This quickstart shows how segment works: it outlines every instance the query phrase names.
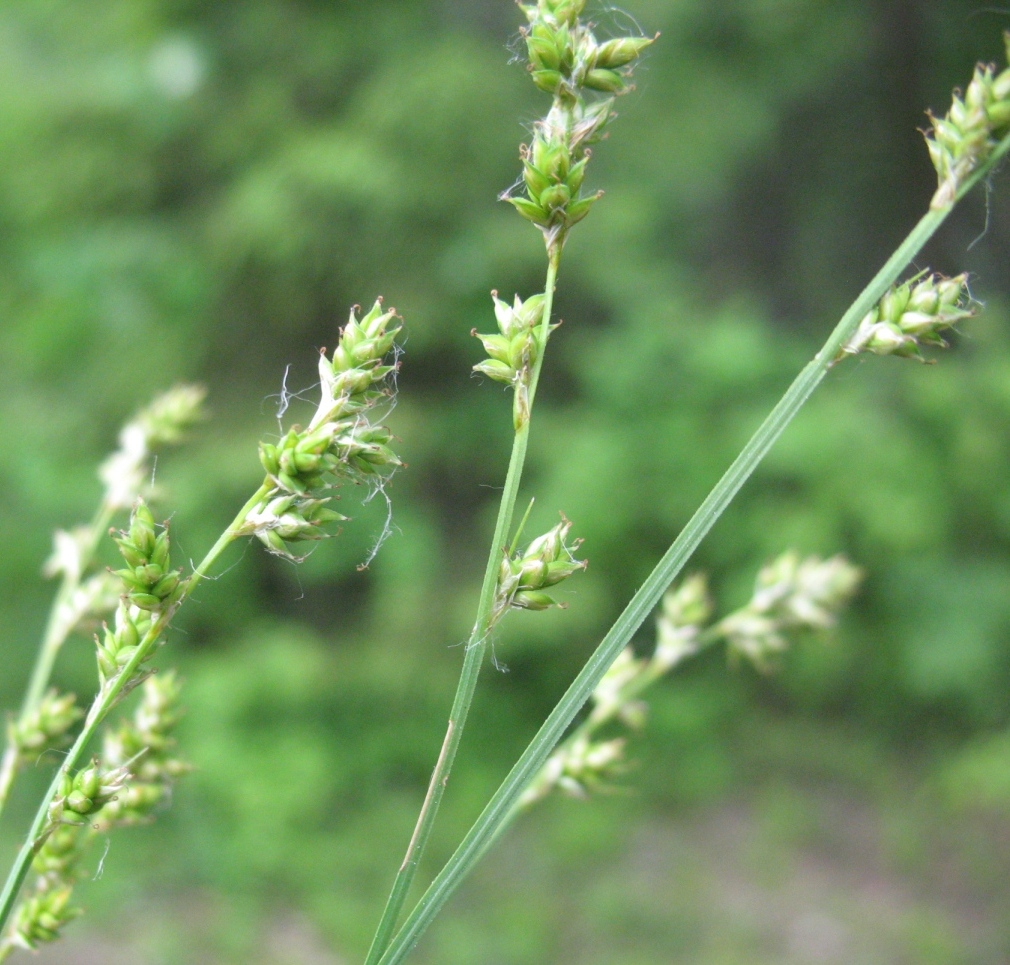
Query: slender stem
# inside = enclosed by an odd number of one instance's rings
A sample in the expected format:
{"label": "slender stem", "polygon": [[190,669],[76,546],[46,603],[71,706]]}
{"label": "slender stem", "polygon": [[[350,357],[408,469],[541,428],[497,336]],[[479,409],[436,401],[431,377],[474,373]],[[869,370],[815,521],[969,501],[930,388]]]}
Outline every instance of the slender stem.
{"label": "slender stem", "polygon": [[159,615],[136,648],[133,655],[113,681],[96,696],[81,731],[53,779],[37,811],[31,827],[0,894],[0,932],[5,927],[35,855],[44,843],[53,828],[48,826],[50,805],[57,796],[62,778],[76,767],[102,721],[118,700],[157,640],[167,627],[175,612],[190,595],[226,547],[235,539],[247,515],[272,488],[265,482],[244,506],[185,583],[177,603]]}
{"label": "slender stem", "polygon": [[[65,573],[51,607],[44,632],[17,720],[18,726],[26,723],[36,711],[48,686],[54,664],[61,649],[73,628],[63,618],[63,612],[80,585],[80,575],[90,566],[101,537],[113,518],[116,509],[104,497],[88,527],[88,537],[81,549],[78,574]],[[17,746],[8,740],[0,765],[0,815],[2,813],[17,775],[20,755]]]}
{"label": "slender stem", "polygon": [[17,774],[20,754],[16,745],[9,740],[0,759],[0,815],[2,813]]}
{"label": "slender stem", "polygon": [[[928,211],[852,304],[812,361],[803,369],[650,574],[537,733],[457,849],[414,908],[380,960],[380,965],[393,965],[402,961],[477,861],[487,851],[520,795],[532,780],[605,673],[757,466],[822,380],[841,349],[861,321],[941,225],[954,206]],[[989,174],[1010,148],[1009,136],[1000,143],[985,164],[964,182],[957,194],[957,201]]]}
{"label": "slender stem", "polygon": [[236,537],[238,531],[244,523],[248,515],[274,488],[269,480],[265,480],[258,489],[242,507],[232,522],[224,531],[199,564],[186,584],[180,603],[191,594],[196,587],[197,583],[205,577],[210,568],[221,554]]}
{"label": "slender stem", "polygon": [[[602,710],[598,706],[554,748],[551,755],[562,754],[581,740],[588,740],[599,730],[618,716],[622,706],[635,699],[659,680],[680,665],[680,661],[672,665],[664,665],[651,660],[639,674],[620,690],[620,700],[615,700]],[[511,825],[518,816],[531,808],[542,796],[527,796],[523,794],[515,802],[485,847],[486,852]],[[699,633],[697,640],[697,649],[684,656],[696,656],[723,637],[718,623]],[[535,789],[538,777],[545,771],[543,766],[529,784],[527,790]]]}
{"label": "slender stem", "polygon": [[[598,706],[553,749],[552,755],[562,754],[581,740],[588,740],[601,728],[618,716],[621,707],[637,697],[679,665],[679,661],[672,665],[663,665],[652,661],[620,691],[620,701],[616,700],[601,712]],[[544,795],[528,796],[524,794],[517,798],[484,846],[480,856],[487,852],[511,826],[517,818],[542,799]],[[701,632],[698,637],[698,648],[686,656],[696,656],[722,637],[717,624]],[[544,773],[546,764],[529,783],[526,790],[534,790],[538,778]]]}
{"label": "slender stem", "polygon": [[[515,433],[511,457],[481,591],[475,623],[466,647],[463,664],[442,747],[405,856],[396,876],[367,956],[365,965],[374,965],[388,945],[433,826],[463,732],[486,650],[501,560],[508,545],[508,537],[527,451],[530,423],[529,416]],[[528,396],[531,413],[547,342],[561,249],[560,244],[551,251],[545,284],[543,316],[539,336],[539,350],[531,373]]]}

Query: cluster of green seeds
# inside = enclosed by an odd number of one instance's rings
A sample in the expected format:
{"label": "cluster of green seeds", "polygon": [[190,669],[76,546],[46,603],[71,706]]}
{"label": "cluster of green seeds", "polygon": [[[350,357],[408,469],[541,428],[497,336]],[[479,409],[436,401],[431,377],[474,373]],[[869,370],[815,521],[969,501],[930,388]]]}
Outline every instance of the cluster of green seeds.
{"label": "cluster of green seeds", "polygon": [[[962,97],[956,90],[951,107],[946,116],[941,119],[930,113],[931,130],[926,133],[927,146],[940,182],[930,205],[939,209],[948,207],[955,201],[959,189],[967,177],[987,159],[999,140],[1010,131],[1010,67],[997,74],[995,66],[979,64],[976,68],[972,79]],[[1003,35],[1010,61],[1010,30]]]}
{"label": "cluster of green seeds", "polygon": [[242,533],[258,537],[271,552],[293,559],[286,543],[321,539],[328,535],[324,525],[346,518],[327,507],[327,492],[347,480],[358,482],[375,478],[402,464],[390,446],[392,439],[389,429],[373,420],[377,408],[392,397],[391,375],[396,372],[396,364],[383,361],[392,350],[401,326],[394,324],[395,310],[384,310],[380,298],[360,320],[353,308],[332,356],[321,353],[319,363],[321,399],[308,427],[293,426],[278,443],[260,443],[260,460],[267,473],[268,493],[247,517]]}
{"label": "cluster of green seeds", "polygon": [[173,755],[175,744],[173,733],[180,717],[179,704],[181,685],[175,673],[171,671],[150,676],[144,681],[142,698],[132,718],[122,720],[117,728],[106,732],[103,743],[102,764],[106,769],[128,768],[130,776],[127,786],[107,805],[99,816],[98,825],[103,829],[116,825],[132,825],[150,822],[157,810],[168,802],[175,781],[190,770],[190,766]]}
{"label": "cluster of green seeds", "polygon": [[72,895],[72,887],[65,886],[57,888],[40,891],[25,899],[19,907],[12,924],[11,933],[11,940],[14,945],[29,951],[36,951],[39,945],[57,940],[63,927],[83,913],[79,908],[71,907],[69,903]]}
{"label": "cluster of green seeds", "polygon": [[37,875],[32,894],[23,900],[12,922],[8,938],[14,945],[30,950],[57,939],[62,928],[82,912],[70,905],[73,887],[86,872],[82,866],[90,842],[113,827],[147,822],[168,802],[175,779],[190,768],[171,754],[175,743],[171,734],[179,719],[180,682],[172,672],[146,678],[143,697],[131,719],[121,721],[118,729],[106,733],[101,756],[76,773],[63,775],[58,794],[49,811],[50,831],[37,850],[32,866]]}
{"label": "cluster of green seeds", "polygon": [[54,688],[46,692],[36,708],[27,718],[21,721],[11,720],[8,726],[8,745],[18,757],[18,763],[22,766],[34,763],[44,751],[63,745],[70,728],[83,716],[77,705],[73,694],[60,695]]}
{"label": "cluster of green seeds", "polygon": [[968,276],[963,273],[952,278],[932,274],[925,277],[919,276],[891,288],[865,317],[839,354],[839,358],[865,351],[880,355],[895,355],[925,361],[920,348],[925,345],[947,347],[941,333],[975,314],[978,306],[970,298],[967,286]]}
{"label": "cluster of green seeds", "polygon": [[98,758],[94,758],[89,766],[73,774],[63,774],[58,794],[50,808],[50,821],[54,824],[84,825],[118,794],[125,787],[129,772],[125,767],[110,769],[103,768]]}
{"label": "cluster of green seeds", "polygon": [[[521,148],[526,196],[503,196],[524,216],[542,229],[549,247],[562,242],[568,230],[585,217],[601,193],[582,195],[581,191],[590,154],[585,148],[599,139],[612,114],[614,98],[630,89],[631,64],[655,38],[621,37],[599,42],[588,24],[579,19],[585,5],[581,2],[541,0],[538,4],[521,5],[530,24],[523,32],[529,58],[528,67],[536,87],[553,95],[554,103],[546,118],[536,124],[532,144]],[[602,96],[587,100],[586,93]]]}
{"label": "cluster of green seeds", "polygon": [[[97,657],[100,681],[103,687],[116,678],[124,667],[130,662],[154,625],[150,614],[138,608],[129,606],[124,599],[120,604],[116,612],[113,626],[104,625],[101,637],[96,637]],[[144,659],[148,659],[154,652],[154,647],[148,647]]]}
{"label": "cluster of green seeds", "polygon": [[180,570],[171,570],[169,557],[170,543],[167,523],[158,534],[152,514],[142,499],[138,499],[132,513],[129,528],[114,538],[127,567],[114,572],[122,581],[130,604],[145,610],[163,610],[176,602],[181,584]]}
{"label": "cluster of green seeds", "polygon": [[576,560],[574,554],[581,544],[581,539],[569,544],[566,540],[573,524],[562,516],[562,522],[531,542],[524,552],[506,555],[500,566],[496,601],[494,612],[499,616],[510,607],[528,610],[543,610],[553,607],[566,607],[544,591],[557,585],[576,572],[586,568],[586,561]]}
{"label": "cluster of green seeds", "polygon": [[540,347],[538,330],[543,316],[544,296],[539,293],[523,301],[516,295],[512,307],[497,297],[497,291],[492,291],[499,334],[480,334],[475,329],[470,333],[481,340],[490,358],[475,365],[473,369],[497,381],[514,386],[514,424],[517,430],[529,417],[528,387],[531,369],[539,354]]}

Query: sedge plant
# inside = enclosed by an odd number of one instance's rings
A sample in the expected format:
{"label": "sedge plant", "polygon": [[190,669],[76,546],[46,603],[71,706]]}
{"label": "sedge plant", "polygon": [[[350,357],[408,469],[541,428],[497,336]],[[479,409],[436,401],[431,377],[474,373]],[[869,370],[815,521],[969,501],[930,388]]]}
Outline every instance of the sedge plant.
{"label": "sedge plant", "polygon": [[[796,629],[826,627],[854,588],[858,574],[844,560],[805,560],[789,553],[763,570],[750,603],[713,624],[703,581],[698,576],[668,590],[704,537],[830,369],[861,352],[928,360],[922,349],[943,344],[944,333],[976,312],[964,274],[949,278],[928,271],[901,282],[902,273],[962,197],[991,172],[1010,147],[1010,71],[981,65],[944,118],[932,117],[926,143],[939,179],[929,210],[854,302],[642,584],[449,859],[405,919],[404,907],[446,790],[490,640],[511,609],[538,611],[563,606],[554,588],[586,567],[569,519],[526,543],[514,520],[538,387],[554,322],[553,302],[566,242],[603,196],[584,187],[593,145],[609,133],[617,99],[630,91],[633,66],[656,36],[599,37],[584,15],[585,0],[539,0],[521,5],[530,78],[551,102],[520,150],[521,179],[501,197],[538,231],[545,245],[544,290],[505,300],[491,293],[496,331],[477,335],[487,355],[474,369],[511,390],[512,451],[475,613],[447,726],[422,805],[366,958],[366,965],[402,962],[451,895],[515,817],[554,789],[585,795],[619,768],[623,744],[599,738],[607,725],[641,723],[641,693],[690,655],[721,639],[732,654],[765,667]],[[157,445],[173,441],[196,415],[200,393],[184,389],[151,408],[163,416],[124,433],[122,449],[102,470],[108,490],[91,526],[77,533],[58,534],[52,572],[63,577],[22,710],[12,721],[0,776],[0,808],[19,769],[53,747],[68,745],[0,892],[0,957],[53,940],[73,916],[72,891],[86,846],[97,833],[152,817],[187,766],[175,756],[172,729],[178,717],[179,681],[171,673],[153,674],[152,663],[177,613],[233,541],[254,536],[272,553],[296,561],[300,543],[324,538],[341,516],[331,508],[332,490],[348,481],[377,486],[400,465],[381,417],[392,396],[397,316],[379,301],[360,318],[354,309],[334,351],[319,359],[320,400],[310,422],[260,446],[263,481],[191,573],[172,566],[169,526],[156,523],[145,488],[147,454]],[[96,637],[97,690],[86,707],[48,688],[57,651],[74,630],[115,611]],[[129,521],[114,537],[124,565],[112,573],[93,572],[99,541],[115,514],[128,509]],[[634,635],[667,592],[654,655],[642,659],[628,649]],[[131,716],[110,727],[110,713],[138,686],[143,696]],[[574,730],[568,731],[588,701],[593,707]]]}

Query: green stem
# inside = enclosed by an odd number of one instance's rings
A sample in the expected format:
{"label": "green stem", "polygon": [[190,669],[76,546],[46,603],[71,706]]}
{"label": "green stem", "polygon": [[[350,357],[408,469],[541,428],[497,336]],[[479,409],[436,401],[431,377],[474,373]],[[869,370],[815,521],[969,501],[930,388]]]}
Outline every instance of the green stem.
{"label": "green stem", "polygon": [[[539,730],[454,853],[417,904],[380,960],[380,965],[393,965],[403,960],[468,873],[489,848],[526,786],[531,782],[603,676],[751,474],[825,376],[833,361],[864,317],[938,229],[954,205],[926,213],[842,317],[821,350],[801,372],[711,492],[638,591]],[[990,172],[1010,148],[1010,136],[1000,143],[985,164],[963,184],[957,195],[957,201]]]}
{"label": "green stem", "polygon": [[[589,739],[618,715],[621,707],[636,698],[655,683],[681,664],[666,666],[651,661],[640,673],[626,684],[620,691],[620,699],[616,700],[606,709],[601,712],[599,706],[594,707],[592,712],[551,753],[560,755],[580,741]],[[481,852],[482,858],[512,825],[516,818],[542,799],[541,795],[530,797],[520,794]],[[696,657],[721,638],[717,623],[698,635],[698,649],[687,656]],[[544,771],[542,766],[529,783],[527,788],[535,788],[537,777]]]}
{"label": "green stem", "polygon": [[[24,725],[35,713],[49,684],[54,664],[62,647],[73,628],[62,619],[62,612],[80,585],[80,575],[65,574],[52,604],[45,629],[17,720],[18,725]],[[107,499],[103,499],[89,526],[87,542],[82,546],[79,573],[84,573],[91,564],[99,542],[115,513],[115,508],[110,505]],[[1,816],[17,774],[20,754],[17,747],[9,740],[0,763],[0,814]]]}
{"label": "green stem", "polygon": [[[389,943],[433,826],[444,793],[474,695],[490,632],[492,612],[502,555],[507,549],[508,537],[527,451],[530,423],[528,417],[515,433],[511,457],[481,591],[475,623],[466,647],[463,664],[444,739],[415,828],[402,863],[397,873],[367,956],[365,965],[375,965]],[[531,373],[528,397],[531,413],[546,347],[560,255],[560,245],[551,250],[545,284],[543,315],[539,336],[539,350]]]}
{"label": "green stem", "polygon": [[[562,753],[581,740],[592,738],[595,733],[619,715],[621,707],[636,699],[658,681],[680,665],[680,661],[670,665],[664,665],[653,660],[648,663],[639,674],[621,689],[619,698],[602,711],[598,706],[558,744],[552,753]],[[521,795],[515,802],[485,849],[486,850],[496,841],[518,816],[542,798],[538,796],[530,798]],[[700,632],[697,638],[697,648],[686,656],[696,656],[723,637],[718,623]],[[536,786],[537,777],[544,771],[542,767],[537,776],[527,785],[531,789]]]}
{"label": "green stem", "polygon": [[[612,707],[603,713],[597,713],[597,708],[552,749],[552,753],[562,753],[583,739],[590,739],[600,729],[617,716],[621,705],[635,699],[678,665],[664,667],[651,662],[641,673],[621,690],[621,701],[615,701]],[[529,810],[547,795],[529,797],[520,794],[484,845],[476,860],[480,860],[512,826],[516,819]],[[715,627],[711,627],[699,636],[699,648],[691,656],[696,655],[720,638]],[[544,764],[523,790],[535,788],[538,777],[543,773]]]}
{"label": "green stem", "polygon": [[17,774],[20,754],[16,745],[9,740],[0,759],[0,815],[2,813]]}
{"label": "green stem", "polygon": [[48,826],[49,807],[58,794],[62,778],[76,767],[103,720],[121,696],[125,687],[135,676],[141,664],[150,654],[150,650],[167,627],[175,612],[190,595],[225,548],[234,540],[248,513],[261,501],[272,488],[265,482],[250,500],[245,504],[184,585],[178,601],[158,617],[138,645],[133,655],[113,681],[97,695],[90,709],[82,729],[52,781],[36,813],[35,818],[8,876],[0,897],[0,932],[5,927],[34,857],[53,829]]}
{"label": "green stem", "polygon": [[248,514],[275,488],[267,478],[259,488],[240,510],[232,522],[221,535],[194,571],[186,585],[181,602],[189,596],[199,581],[205,577],[209,569],[221,554],[236,537],[238,531],[244,523]]}

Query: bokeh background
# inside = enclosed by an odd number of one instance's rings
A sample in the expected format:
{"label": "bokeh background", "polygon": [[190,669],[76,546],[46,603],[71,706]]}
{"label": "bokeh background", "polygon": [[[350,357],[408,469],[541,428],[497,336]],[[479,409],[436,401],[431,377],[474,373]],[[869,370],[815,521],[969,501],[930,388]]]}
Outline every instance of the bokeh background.
{"label": "bokeh background", "polygon": [[[179,379],[206,383],[213,418],[157,465],[179,552],[198,558],[259,480],[256,440],[275,431],[279,388],[310,388],[317,347],[332,344],[349,306],[382,295],[405,316],[406,349],[393,425],[408,467],[391,484],[394,533],[367,572],[357,570],[384,523],[385,505],[343,499],[354,520],[296,569],[249,546],[183,612],[159,664],[179,666],[187,681],[181,745],[196,767],[157,826],[115,834],[100,881],[79,888],[89,912],[45,963],[338,963],[360,961],[406,841],[442,736],[507,461],[511,403],[499,386],[470,377],[481,348],[468,331],[492,325],[488,291],[539,291],[545,261],[538,233],[495,199],[518,175],[517,146],[547,101],[513,62],[520,14],[508,0],[106,0],[8,0],[0,11],[0,699],[17,704],[52,590],[39,576],[53,530],[88,518],[100,490],[93,470],[134,408]],[[743,603],[760,562],[784,550],[847,554],[866,570],[865,586],[833,639],[805,641],[767,679],[712,652],[657,688],[622,791],[586,803],[554,800],[522,821],[445,911],[414,954],[418,963],[747,965],[851,962],[962,965],[1010,961],[1010,316],[1010,188],[1000,177],[956,212],[919,263],[952,273],[968,269],[986,309],[935,367],[876,357],[836,369],[697,553],[724,608]],[[524,494],[537,494],[534,529],[570,515],[592,563],[563,613],[515,615],[494,641],[501,672],[488,665],[422,877],[436,871],[613,618],[843,309],[926,207],[935,182],[919,133],[926,106],[943,111],[977,59],[1003,61],[1001,34],[1010,14],[952,0],[628,0],[593,10],[602,30],[662,30],[591,169],[590,184],[608,192],[567,247],[556,308],[566,323],[553,338],[537,409]],[[9,856],[46,778],[43,768],[22,781],[0,836]],[[93,653],[83,638],[69,644],[57,672],[61,686],[91,693]]]}

